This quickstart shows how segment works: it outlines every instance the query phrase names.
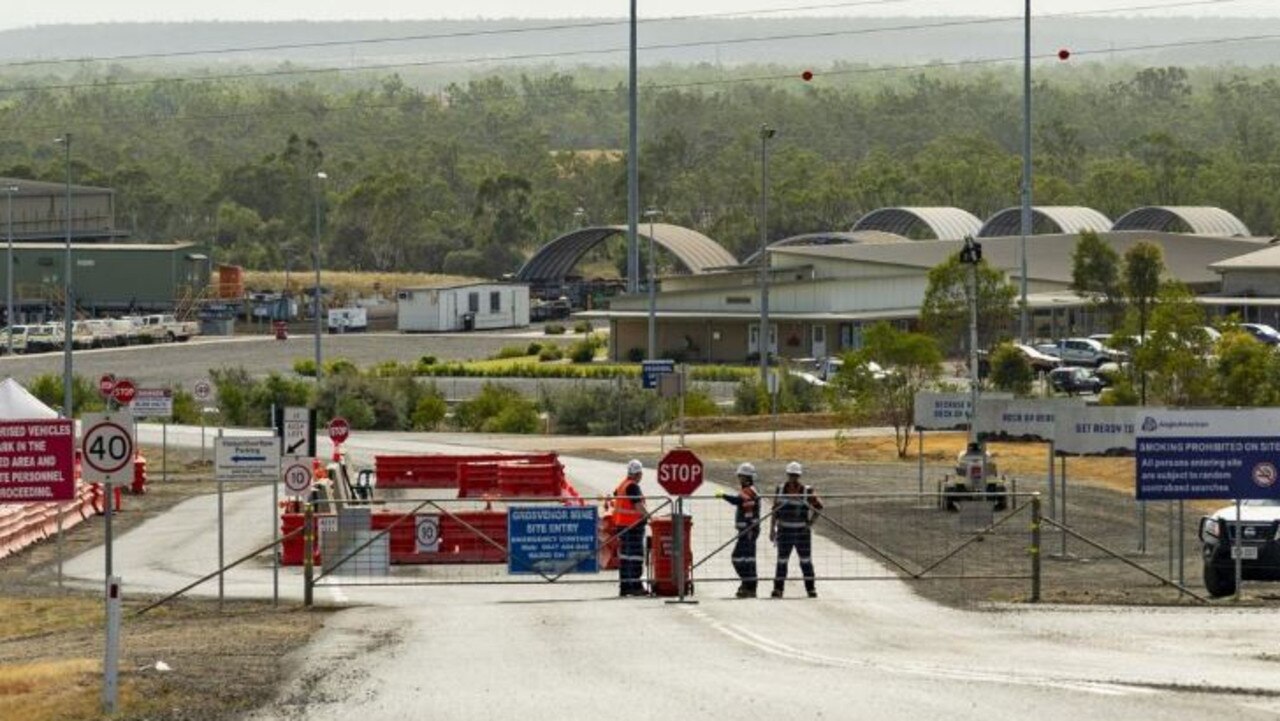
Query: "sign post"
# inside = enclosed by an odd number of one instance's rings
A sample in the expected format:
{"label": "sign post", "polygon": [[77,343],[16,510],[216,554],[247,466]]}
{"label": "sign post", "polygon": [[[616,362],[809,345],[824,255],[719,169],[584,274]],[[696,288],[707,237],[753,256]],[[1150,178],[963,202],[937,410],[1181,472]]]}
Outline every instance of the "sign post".
{"label": "sign post", "polygon": [[642,388],[649,390],[657,389],[659,386],[659,377],[664,374],[675,373],[675,360],[663,359],[661,360],[652,360],[642,361]]}
{"label": "sign post", "polygon": [[213,387],[210,381],[203,379],[194,383],[193,390],[193,395],[195,399],[201,407],[200,411],[201,433],[201,463],[205,462],[205,443],[206,413],[209,409],[208,404],[213,395]]}
{"label": "sign post", "polygon": [[316,456],[314,413],[306,407],[285,407],[280,418],[279,430],[281,437],[281,453],[286,456]]}
{"label": "sign post", "polygon": [[105,529],[105,579],[112,577],[112,519],[114,508],[114,487],[118,483],[132,480],[136,450],[132,416],[127,412],[116,411],[111,413],[93,414],[84,414],[81,419],[83,430],[80,445],[82,461],[82,475],[86,481],[102,483],[105,493],[104,525]]}
{"label": "sign post", "polygon": [[[278,522],[275,515],[278,504],[277,492],[281,477],[281,460],[279,439],[273,436],[263,436],[239,437],[223,436],[220,429],[215,445],[215,475],[218,485],[219,569],[219,604],[221,608],[224,596],[224,531],[223,487],[225,482],[246,483],[271,483],[273,491],[272,517],[273,539],[278,540]],[[278,604],[278,564],[277,560],[274,577],[275,599]]]}
{"label": "sign post", "polygon": [[0,503],[23,503],[70,500],[76,497],[74,466],[74,423],[68,419],[34,419],[0,422]]}
{"label": "sign post", "polygon": [[162,424],[162,441],[161,482],[167,481],[167,424],[173,415],[174,395],[172,389],[166,388],[140,388],[135,391],[129,407],[135,419],[146,418],[159,418]]}
{"label": "sign post", "polygon": [[658,481],[664,490],[675,497],[675,507],[672,520],[673,524],[672,552],[678,597],[675,603],[686,603],[685,552],[686,539],[684,538],[685,516],[683,509],[683,497],[693,493],[701,486],[704,476],[704,464],[693,451],[683,448],[676,448],[664,455],[658,466]]}
{"label": "sign post", "polygon": [[334,446],[334,455],[336,459],[342,445],[349,439],[350,433],[350,425],[348,421],[341,417],[336,417],[329,422],[328,429],[328,434],[330,439]]}

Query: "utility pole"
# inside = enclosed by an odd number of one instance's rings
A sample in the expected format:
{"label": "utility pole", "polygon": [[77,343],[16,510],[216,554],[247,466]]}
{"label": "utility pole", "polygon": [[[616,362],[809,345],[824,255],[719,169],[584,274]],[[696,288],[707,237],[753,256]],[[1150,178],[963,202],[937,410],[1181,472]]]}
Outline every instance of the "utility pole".
{"label": "utility pole", "polygon": [[970,236],[966,236],[960,255],[960,263],[970,266],[969,291],[970,318],[969,331],[970,401],[971,403],[969,437],[970,442],[978,441],[976,419],[977,415],[979,395],[978,340],[978,266],[982,258],[982,246]]}
{"label": "utility pole", "polygon": [[72,187],[71,149],[72,135],[68,132],[56,141],[64,144],[66,177],[65,188],[65,261],[63,285],[64,295],[64,336],[63,341],[64,349],[64,391],[63,418],[74,418],[73,397],[72,389],[73,383],[73,367],[72,348],[73,327],[72,316],[74,307],[71,282],[72,266]]}
{"label": "utility pole", "polygon": [[627,227],[628,249],[627,280],[627,292],[638,293],[639,264],[638,228],[639,202],[637,106],[637,0],[631,0],[630,7],[629,74],[629,113],[627,167],[628,201]]}
{"label": "utility pole", "polygon": [[1028,269],[1027,252],[1028,236],[1033,233],[1032,212],[1032,177],[1033,171],[1031,125],[1032,104],[1031,99],[1032,86],[1031,79],[1031,0],[1025,0],[1024,19],[1023,107],[1023,128],[1021,210],[1020,269],[1020,341],[1024,344],[1029,344]]}
{"label": "utility pole", "polygon": [[314,267],[315,283],[313,299],[315,338],[315,377],[318,385],[323,373],[322,362],[321,276],[321,198],[323,191],[322,183],[329,178],[325,172],[321,171],[315,174],[313,182],[315,216],[314,239]]}
{"label": "utility pole", "polygon": [[759,254],[760,272],[760,327],[758,335],[758,346],[762,387],[768,389],[768,383],[770,344],[769,312],[769,274],[768,233],[767,225],[768,219],[768,195],[769,191],[768,172],[768,143],[776,134],[776,130],[765,123],[760,127],[761,151],[761,176],[762,180],[760,206],[760,250]]}

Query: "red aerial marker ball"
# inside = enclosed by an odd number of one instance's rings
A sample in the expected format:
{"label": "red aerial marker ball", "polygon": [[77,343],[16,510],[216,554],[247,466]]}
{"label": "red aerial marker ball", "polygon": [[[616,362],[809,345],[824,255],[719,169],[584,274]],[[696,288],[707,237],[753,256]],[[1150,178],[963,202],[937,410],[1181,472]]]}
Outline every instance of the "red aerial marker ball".
{"label": "red aerial marker ball", "polygon": [[1064,48],[1059,50],[1057,55],[1060,61],[1065,61],[1069,59],[1071,55],[1070,50]]}
{"label": "red aerial marker ball", "polygon": [[806,70],[801,73],[801,77],[806,83],[812,80],[814,75],[812,71]]}

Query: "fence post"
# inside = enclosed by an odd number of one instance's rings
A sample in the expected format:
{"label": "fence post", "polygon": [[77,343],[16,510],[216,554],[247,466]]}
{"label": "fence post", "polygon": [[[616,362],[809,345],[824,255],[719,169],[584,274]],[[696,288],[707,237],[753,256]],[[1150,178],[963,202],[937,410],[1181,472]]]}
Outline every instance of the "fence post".
{"label": "fence post", "polygon": [[1031,546],[1029,550],[1031,557],[1031,577],[1032,585],[1030,602],[1039,603],[1041,596],[1041,498],[1037,495],[1032,497],[1031,504]]}
{"label": "fence post", "polygon": [[303,539],[304,537],[303,562],[304,596],[304,606],[310,608],[313,604],[313,569],[314,539],[313,535],[314,513],[312,503],[308,500],[305,506]]}

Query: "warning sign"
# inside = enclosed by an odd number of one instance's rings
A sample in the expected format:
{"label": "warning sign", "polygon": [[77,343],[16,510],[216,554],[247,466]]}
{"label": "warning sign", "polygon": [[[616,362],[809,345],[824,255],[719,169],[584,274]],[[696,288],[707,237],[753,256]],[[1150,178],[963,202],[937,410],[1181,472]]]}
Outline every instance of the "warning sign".
{"label": "warning sign", "polygon": [[415,549],[417,553],[438,553],[440,543],[440,526],[438,514],[421,514],[416,516],[415,535]]}
{"label": "warning sign", "polygon": [[75,442],[73,421],[64,419],[51,420],[28,420],[0,422],[0,502],[12,503],[69,500],[75,498],[74,451]]}

